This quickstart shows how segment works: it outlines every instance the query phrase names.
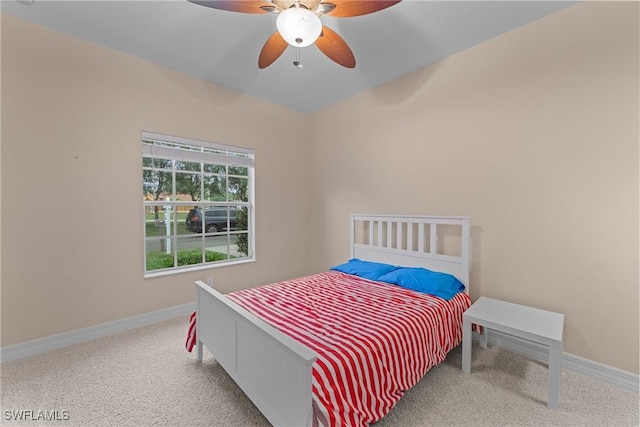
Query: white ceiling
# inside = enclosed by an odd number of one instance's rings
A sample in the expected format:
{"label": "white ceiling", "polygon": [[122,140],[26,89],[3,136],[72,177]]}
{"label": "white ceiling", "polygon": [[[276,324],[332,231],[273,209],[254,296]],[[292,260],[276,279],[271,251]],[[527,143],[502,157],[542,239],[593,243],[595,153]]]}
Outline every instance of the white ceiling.
{"label": "white ceiling", "polygon": [[2,12],[83,38],[207,80],[306,113],[316,111],[380,84],[400,77],[455,53],[577,3],[561,1],[430,1],[406,0],[383,11],[359,17],[341,18],[322,17],[323,24],[338,32],[351,47],[357,62],[356,69],[343,68],[326,57],[314,45],[299,50],[304,69],[294,68],[295,48],[289,47],[279,59],[268,68],[260,70],[257,65],[258,56],[266,40],[275,30],[275,16],[270,14],[253,15],[215,10],[181,0],[107,1],[77,1],[33,0],[33,5],[25,5],[29,0],[1,0],[0,5]]}

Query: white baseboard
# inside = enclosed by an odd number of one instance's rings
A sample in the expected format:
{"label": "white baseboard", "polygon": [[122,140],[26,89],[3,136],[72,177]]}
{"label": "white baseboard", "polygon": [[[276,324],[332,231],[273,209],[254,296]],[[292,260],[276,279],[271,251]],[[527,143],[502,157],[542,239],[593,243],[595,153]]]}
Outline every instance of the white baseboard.
{"label": "white baseboard", "polygon": [[71,331],[0,348],[0,363],[7,362],[35,355],[72,345],[86,342],[132,329],[149,325],[191,313],[195,307],[194,302],[151,312],[131,317]]}
{"label": "white baseboard", "polygon": [[[593,361],[565,352],[563,355],[563,369],[571,370],[602,381],[631,390],[638,392],[640,391],[640,375],[622,370]],[[495,331],[490,331],[488,337],[488,344],[504,348],[524,355],[538,361],[547,363],[549,353],[548,348],[542,345],[503,333]],[[474,332],[474,339],[478,338]]]}
{"label": "white baseboard", "polygon": [[[194,302],[176,306],[102,324],[63,333],[14,345],[4,347],[0,349],[0,363],[8,362],[58,349],[64,347],[89,341],[144,326],[190,314],[195,306]],[[584,375],[631,390],[638,392],[640,388],[640,376],[635,374],[612,367],[574,355],[564,352],[563,357],[563,368],[575,371]],[[548,362],[548,350],[545,346],[495,331],[490,331],[488,341],[489,345],[495,345],[524,355],[540,362]]]}

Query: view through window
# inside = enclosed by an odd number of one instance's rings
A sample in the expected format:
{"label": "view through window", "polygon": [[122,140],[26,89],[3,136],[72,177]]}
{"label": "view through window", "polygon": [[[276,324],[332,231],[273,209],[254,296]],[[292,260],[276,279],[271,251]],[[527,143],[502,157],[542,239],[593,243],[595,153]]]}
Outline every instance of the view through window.
{"label": "view through window", "polygon": [[173,272],[250,261],[254,260],[253,203],[254,173],[254,151],[248,149],[143,132],[142,137],[143,216],[144,220],[145,277]]}

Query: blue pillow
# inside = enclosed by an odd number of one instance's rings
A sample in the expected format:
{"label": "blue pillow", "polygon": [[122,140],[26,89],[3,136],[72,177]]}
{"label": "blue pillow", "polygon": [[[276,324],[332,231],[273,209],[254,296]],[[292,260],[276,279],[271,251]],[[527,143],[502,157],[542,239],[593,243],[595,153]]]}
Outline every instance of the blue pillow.
{"label": "blue pillow", "polygon": [[355,275],[371,280],[378,280],[378,278],[398,268],[398,267],[388,264],[365,261],[355,258],[354,258],[345,263],[332,267],[329,269]]}
{"label": "blue pillow", "polygon": [[450,300],[459,292],[464,291],[465,287],[459,280],[452,275],[446,273],[436,272],[422,268],[410,267],[403,267],[394,270],[377,279],[377,280],[392,284],[437,296],[446,300]]}

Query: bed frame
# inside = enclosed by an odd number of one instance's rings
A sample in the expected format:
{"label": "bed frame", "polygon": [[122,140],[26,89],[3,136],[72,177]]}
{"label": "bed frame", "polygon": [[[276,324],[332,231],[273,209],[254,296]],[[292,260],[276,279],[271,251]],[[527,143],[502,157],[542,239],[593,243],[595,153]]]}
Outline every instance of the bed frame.
{"label": "bed frame", "polygon": [[[312,381],[312,365],[316,358],[315,352],[276,329],[201,281],[196,281],[197,336],[196,349],[196,360],[202,362],[204,345],[273,426],[313,426]],[[351,257],[406,266],[421,266],[432,270],[446,272],[455,276],[469,288],[469,257],[470,219],[465,217],[363,215],[351,215]],[[459,242],[459,255],[443,255],[438,249],[451,236]],[[439,233],[439,229],[444,229],[445,233]]]}

